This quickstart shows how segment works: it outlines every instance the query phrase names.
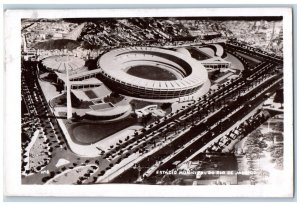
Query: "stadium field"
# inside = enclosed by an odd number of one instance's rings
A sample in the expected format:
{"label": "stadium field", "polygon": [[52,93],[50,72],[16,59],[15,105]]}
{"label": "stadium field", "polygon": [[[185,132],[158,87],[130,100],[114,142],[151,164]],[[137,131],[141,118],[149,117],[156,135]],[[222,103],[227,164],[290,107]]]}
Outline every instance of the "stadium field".
{"label": "stadium field", "polygon": [[159,67],[157,67],[149,65],[137,65],[139,66],[135,66],[128,69],[127,73],[134,76],[150,80],[163,81],[168,81],[175,80],[177,79],[175,75],[169,71],[166,70]]}

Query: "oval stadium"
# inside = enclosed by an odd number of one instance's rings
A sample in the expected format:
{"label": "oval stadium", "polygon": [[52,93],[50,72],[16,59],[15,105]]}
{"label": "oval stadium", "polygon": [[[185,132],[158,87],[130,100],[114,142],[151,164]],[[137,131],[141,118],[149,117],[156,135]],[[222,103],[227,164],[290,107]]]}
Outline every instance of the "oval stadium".
{"label": "oval stadium", "polygon": [[104,81],[109,86],[115,90],[126,95],[140,98],[153,99],[172,99],[191,95],[200,89],[205,83],[209,82],[207,71],[201,63],[193,59],[189,56],[175,51],[151,47],[129,47],[112,50],[104,54],[98,61],[98,65]]}

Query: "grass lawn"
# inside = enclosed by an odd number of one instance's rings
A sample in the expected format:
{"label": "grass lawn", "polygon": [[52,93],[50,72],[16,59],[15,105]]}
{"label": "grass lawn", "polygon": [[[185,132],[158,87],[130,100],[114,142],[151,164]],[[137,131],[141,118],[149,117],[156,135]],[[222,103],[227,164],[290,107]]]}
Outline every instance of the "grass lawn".
{"label": "grass lawn", "polygon": [[225,60],[231,62],[234,68],[242,71],[243,69],[244,71],[244,66],[240,60],[238,58],[231,54],[227,52],[227,57],[226,55]]}
{"label": "grass lawn", "polygon": [[191,47],[192,48],[187,48],[187,49],[191,54],[192,57],[196,59],[201,61],[204,60],[209,59],[210,57],[204,53],[200,51],[195,48]]}
{"label": "grass lawn", "polygon": [[48,152],[48,147],[46,143],[45,144],[45,140],[41,134],[40,133],[33,145],[30,149],[29,154],[29,168],[35,170],[35,171],[39,171],[41,168],[49,163],[50,159],[47,154]]}
{"label": "grass lawn", "polygon": [[177,80],[176,76],[172,73],[166,70],[159,67],[147,65],[138,65],[140,66],[135,66],[128,69],[127,73],[134,76],[141,78],[152,80],[162,81],[162,80],[166,81]]}
{"label": "grass lawn", "polygon": [[91,99],[97,98],[98,96],[93,92],[95,91],[89,90],[84,92],[86,93],[85,94]]}
{"label": "grass lawn", "polygon": [[52,99],[50,103],[52,107],[66,107],[67,105],[67,95],[65,94],[63,94],[59,96]]}

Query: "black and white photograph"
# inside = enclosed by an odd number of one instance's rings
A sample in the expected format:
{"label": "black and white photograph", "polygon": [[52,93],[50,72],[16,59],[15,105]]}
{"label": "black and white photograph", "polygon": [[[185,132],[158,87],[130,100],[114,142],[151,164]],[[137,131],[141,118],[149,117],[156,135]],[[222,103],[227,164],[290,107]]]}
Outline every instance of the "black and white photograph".
{"label": "black and white photograph", "polygon": [[[266,7],[263,12],[247,8],[245,12],[235,10],[227,13],[225,9],[207,10],[180,10],[167,12],[156,10],[117,12],[108,13],[70,12],[66,15],[60,11],[34,11],[19,15],[17,31],[19,51],[14,67],[19,88],[16,100],[19,107],[16,121],[20,124],[10,125],[20,135],[7,137],[8,144],[13,140],[17,161],[8,161],[18,175],[17,180],[21,187],[55,188],[61,186],[87,190],[120,185],[154,187],[190,188],[199,190],[214,187],[217,193],[233,186],[243,194],[256,188],[280,189],[281,185],[285,190],[274,192],[262,192],[261,196],[291,196],[293,192],[293,128],[291,99],[285,96],[291,91],[293,69],[291,55],[291,10],[277,8],[277,13]],[[258,192],[264,189],[258,189],[251,195],[260,196]],[[6,20],[14,18],[11,12]],[[15,84],[13,78],[8,84]],[[236,196],[228,192],[227,196]]]}

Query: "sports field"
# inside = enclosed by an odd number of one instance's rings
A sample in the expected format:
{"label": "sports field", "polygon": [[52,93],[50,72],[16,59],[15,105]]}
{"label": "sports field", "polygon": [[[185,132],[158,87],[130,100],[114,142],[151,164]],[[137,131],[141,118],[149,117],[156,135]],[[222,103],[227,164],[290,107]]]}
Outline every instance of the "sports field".
{"label": "sports field", "polygon": [[90,99],[94,99],[98,97],[93,90],[89,90],[84,92]]}
{"label": "sports field", "polygon": [[139,66],[135,66],[128,69],[127,73],[134,76],[150,80],[163,81],[168,81],[177,80],[176,76],[174,74],[169,71],[159,67],[148,65],[137,65]]}

